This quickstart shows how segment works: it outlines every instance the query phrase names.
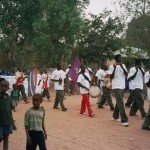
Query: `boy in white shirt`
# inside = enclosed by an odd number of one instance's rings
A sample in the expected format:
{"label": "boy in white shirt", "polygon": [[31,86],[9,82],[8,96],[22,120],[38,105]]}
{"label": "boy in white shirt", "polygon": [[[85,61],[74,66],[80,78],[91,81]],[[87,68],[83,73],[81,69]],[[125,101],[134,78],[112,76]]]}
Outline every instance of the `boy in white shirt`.
{"label": "boy in white shirt", "polygon": [[121,57],[121,55],[119,54],[117,55],[115,55],[115,59],[116,63],[110,66],[109,71],[110,77],[112,80],[112,89],[115,95],[116,100],[116,104],[112,119],[112,120],[116,121],[120,121],[119,118],[119,113],[121,117],[121,122],[123,126],[128,126],[128,120],[127,115],[126,115],[124,106],[123,97],[125,86],[125,78],[128,74],[127,70],[124,64],[122,64]]}
{"label": "boy in white shirt", "polygon": [[130,83],[131,81],[133,92],[133,101],[129,114],[131,116],[135,116],[138,109],[139,109],[141,113],[141,117],[145,117],[146,115],[146,113],[144,109],[144,100],[142,95],[143,85],[143,77],[145,73],[144,74],[144,70],[141,66],[141,60],[137,59],[136,61],[135,59],[135,66],[130,69],[130,75],[128,79]]}

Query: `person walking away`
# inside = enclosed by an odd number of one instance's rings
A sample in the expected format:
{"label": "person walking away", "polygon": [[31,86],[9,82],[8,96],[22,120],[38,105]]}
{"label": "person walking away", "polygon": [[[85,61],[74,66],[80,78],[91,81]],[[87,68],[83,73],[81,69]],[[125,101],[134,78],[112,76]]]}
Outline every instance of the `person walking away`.
{"label": "person walking away", "polygon": [[84,65],[81,67],[81,71],[78,77],[77,81],[78,85],[80,88],[80,92],[82,95],[82,99],[81,103],[80,114],[85,114],[86,106],[87,108],[87,109],[89,117],[93,117],[95,115],[92,110],[90,106],[89,95],[89,91],[90,83],[91,79],[88,73],[85,72],[86,68]]}
{"label": "person walking away", "polygon": [[127,77],[128,73],[125,65],[122,63],[121,56],[122,55],[118,54],[116,56],[115,54],[115,59],[116,63],[110,66],[109,71],[110,77],[112,81],[112,89],[115,95],[116,100],[116,104],[113,114],[112,120],[115,121],[120,121],[119,118],[119,113],[121,117],[121,124],[124,126],[128,126],[128,120],[125,110],[124,106],[123,97],[125,86],[125,77]]}
{"label": "person walking away", "polygon": [[22,72],[20,68],[18,68],[16,74],[16,84],[18,87],[19,92],[21,92],[21,95],[25,103],[26,104],[30,103],[29,102],[27,99],[26,93],[25,92],[24,81],[27,76],[24,75],[23,70]]}
{"label": "person walking away", "polygon": [[5,80],[4,80],[0,82],[0,144],[3,140],[3,150],[8,150],[9,136],[9,134],[11,134],[14,132],[11,130],[16,130],[16,126],[15,126],[12,114],[12,104],[11,97],[6,93],[9,88],[9,82]]}
{"label": "person walking away", "polygon": [[141,66],[141,61],[140,59],[136,59],[135,62],[135,66],[131,68],[130,69],[130,75],[128,79],[130,83],[131,82],[132,83],[133,91],[133,101],[129,114],[131,116],[135,116],[137,111],[138,111],[139,108],[141,115],[141,116],[143,119],[146,115],[146,113],[144,109],[144,100],[142,95],[143,85],[143,81],[144,83],[143,78],[145,73],[143,68]]}
{"label": "person walking away", "polygon": [[14,112],[17,110],[15,109],[19,101],[19,95],[20,97],[19,91],[16,84],[13,84],[13,90],[12,90],[10,95],[12,100],[13,110]]}
{"label": "person walking away", "polygon": [[59,109],[58,104],[60,104],[62,111],[66,111],[67,109],[64,105],[63,101],[64,97],[64,84],[66,76],[66,74],[61,68],[61,64],[59,63],[58,62],[56,70],[54,70],[52,74],[51,81],[54,81],[54,88],[56,91],[55,101],[54,104],[53,109]]}
{"label": "person walking away", "polygon": [[149,102],[149,109],[145,119],[142,125],[142,129],[144,129],[150,131],[150,70],[146,72],[144,77],[146,86],[147,86],[147,95]]}

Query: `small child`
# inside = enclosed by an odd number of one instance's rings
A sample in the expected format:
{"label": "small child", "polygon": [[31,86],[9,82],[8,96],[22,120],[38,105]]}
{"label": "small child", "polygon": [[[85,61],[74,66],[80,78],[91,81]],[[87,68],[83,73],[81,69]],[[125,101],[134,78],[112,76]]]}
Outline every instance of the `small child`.
{"label": "small child", "polygon": [[16,130],[16,127],[13,120],[12,113],[12,104],[11,97],[6,93],[9,88],[9,82],[5,80],[4,80],[0,82],[0,143],[1,143],[3,139],[3,150],[8,150],[8,142],[9,134],[12,134],[12,131],[13,129]]}
{"label": "small child", "polygon": [[24,124],[26,132],[27,139],[26,150],[36,150],[37,145],[39,146],[40,150],[47,150],[46,147],[45,141],[47,138],[47,136],[44,124],[45,115],[45,111],[43,107],[40,107],[40,103],[41,104],[43,99],[41,94],[34,94],[32,98],[32,101],[33,107],[30,108],[26,111],[24,119]]}
{"label": "small child", "polygon": [[11,91],[11,95],[10,95],[12,99],[13,111],[15,112],[16,111],[15,108],[17,106],[19,99],[19,95],[20,97],[19,92],[19,91],[16,84],[13,84],[13,90]]}

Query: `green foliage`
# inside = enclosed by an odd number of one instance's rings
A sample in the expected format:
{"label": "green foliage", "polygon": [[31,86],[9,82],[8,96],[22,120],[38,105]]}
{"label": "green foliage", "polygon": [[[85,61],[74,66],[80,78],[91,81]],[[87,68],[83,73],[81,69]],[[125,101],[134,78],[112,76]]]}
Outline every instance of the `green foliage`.
{"label": "green foliage", "polygon": [[122,14],[127,16],[125,17],[136,17],[147,14],[148,16],[150,13],[150,0],[116,0],[116,3],[119,3],[119,5],[121,9],[121,11],[124,13]]}
{"label": "green foliage", "polygon": [[132,21],[128,24],[128,28],[126,34],[126,39],[129,46],[133,46],[144,50],[147,52],[148,52],[149,58],[150,56],[150,16],[146,15],[142,15],[144,16],[141,16],[137,18],[132,19]]}
{"label": "green foliage", "polygon": [[88,61],[88,62],[97,63],[103,62],[107,60],[108,58],[112,58],[114,52],[120,48],[122,44],[121,41],[121,39],[119,37],[121,32],[123,28],[123,26],[120,21],[118,17],[113,18],[110,15],[111,12],[105,10],[104,12],[98,15],[91,15],[92,20],[86,20],[85,25],[82,31],[78,36],[77,49],[76,53],[78,53],[81,58]]}
{"label": "green foliage", "polygon": [[17,0],[13,1],[9,0],[2,0],[0,6],[0,21],[1,19],[0,26],[0,32],[4,36],[0,40],[0,50],[7,51],[9,54],[10,59],[14,61],[16,65],[36,65],[40,63],[41,66],[45,64],[48,66],[54,64],[55,62],[62,61],[65,57],[65,59],[69,58],[70,52],[70,47],[73,47],[76,39],[76,35],[81,29],[82,24],[83,26],[83,21],[81,17],[82,12],[85,7],[89,2],[89,0],[33,0],[35,1]]}

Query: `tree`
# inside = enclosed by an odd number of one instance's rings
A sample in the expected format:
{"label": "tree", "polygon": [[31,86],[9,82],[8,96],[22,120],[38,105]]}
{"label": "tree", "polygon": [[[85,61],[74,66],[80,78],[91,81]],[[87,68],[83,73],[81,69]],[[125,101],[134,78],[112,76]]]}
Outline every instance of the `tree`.
{"label": "tree", "polygon": [[39,59],[42,59],[50,63],[47,63],[53,65],[58,61],[62,61],[69,56],[71,47],[73,47],[75,42],[77,32],[78,33],[81,29],[82,24],[83,26],[83,21],[81,17],[82,10],[88,2],[88,0],[66,0],[62,2],[61,0],[45,0],[41,1],[41,12],[38,18],[34,24],[35,32],[34,43],[37,54],[39,57]]}
{"label": "tree", "polygon": [[1,39],[0,40],[0,47],[1,51],[4,51],[8,53],[9,55],[9,59],[12,59],[16,66],[17,65],[19,64],[20,66],[28,64],[29,59],[25,59],[27,58],[31,58],[32,57],[28,57],[30,53],[30,46],[29,42],[31,41],[33,34],[33,28],[32,23],[33,25],[35,15],[38,14],[39,2],[39,0],[35,0],[31,2],[28,2],[24,0],[15,0],[13,1],[8,0],[2,1],[1,0],[0,8],[1,6],[0,13],[0,21],[1,19],[0,26],[0,30],[3,38]]}
{"label": "tree", "polygon": [[120,9],[123,15],[127,17],[124,18],[130,17],[128,16],[132,17],[136,17],[141,16],[147,14],[145,15],[150,15],[150,0],[116,0],[116,3],[119,3]]}
{"label": "tree", "polygon": [[122,12],[122,16],[123,14],[124,18],[129,18],[130,20],[130,21],[127,26],[126,35],[126,46],[133,47],[134,47],[145,50],[150,58],[150,46],[149,42],[150,34],[150,20],[149,22],[150,16],[150,0],[117,0],[117,2],[119,2],[120,9]]}
{"label": "tree", "polygon": [[1,18],[0,27],[0,31],[2,35],[0,49],[9,53],[10,58],[14,60],[15,64],[24,65],[31,65],[40,64],[37,62],[40,62],[41,67],[44,63],[47,66],[54,64],[55,62],[62,61],[70,56],[70,49],[74,46],[76,35],[80,30],[83,24],[83,20],[81,16],[83,10],[89,2],[89,0],[64,0],[62,3],[62,0],[37,0],[31,1],[19,0],[9,1],[11,0],[1,1],[0,8],[1,6],[0,13],[0,20]]}
{"label": "tree", "polygon": [[108,58],[112,58],[114,52],[120,48],[121,48],[122,42],[121,44],[121,39],[119,38],[120,34],[123,29],[123,26],[120,21],[118,17],[111,17],[111,12],[106,10],[104,10],[104,12],[98,15],[91,15],[92,20],[87,19],[85,22],[85,25],[83,29],[78,36],[77,46],[77,50],[76,53],[78,53],[81,58],[88,61],[89,62],[96,63],[98,64],[107,60]]}
{"label": "tree", "polygon": [[141,16],[137,18],[132,19],[130,23],[128,24],[128,28],[126,33],[126,37],[127,43],[129,46],[133,46],[144,50],[148,53],[149,59],[150,57],[150,16],[148,15],[145,15]]}

